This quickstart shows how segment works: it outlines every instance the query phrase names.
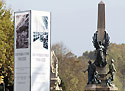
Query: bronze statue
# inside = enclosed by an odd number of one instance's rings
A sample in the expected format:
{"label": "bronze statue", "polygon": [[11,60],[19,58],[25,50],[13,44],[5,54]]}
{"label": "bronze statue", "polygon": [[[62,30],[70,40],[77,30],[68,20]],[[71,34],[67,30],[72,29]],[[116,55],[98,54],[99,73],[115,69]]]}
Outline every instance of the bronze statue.
{"label": "bronze statue", "polygon": [[114,64],[114,60],[112,58],[111,63],[109,66],[109,73],[108,71],[107,75],[110,74],[111,76],[111,81],[114,81],[114,75],[116,71]]}
{"label": "bronze statue", "polygon": [[88,64],[88,70],[87,68],[84,72],[83,70],[84,74],[87,70],[88,72],[88,83],[86,84],[93,84],[94,82],[93,83],[94,77],[94,76],[96,69],[95,65],[91,63],[93,62],[89,61],[88,62],[89,66]]}
{"label": "bronze statue", "polygon": [[108,32],[107,34],[105,30],[104,39],[103,41],[98,41],[97,38],[98,32],[97,30],[95,34],[94,32],[93,40],[93,44],[96,49],[96,59],[94,63],[97,67],[105,67],[107,63],[106,58],[107,52],[106,52],[109,45],[109,39],[110,39],[108,35]]}
{"label": "bronze statue", "polygon": [[107,75],[110,74],[111,76],[110,75],[106,82],[108,86],[112,86],[112,81],[114,81],[114,74],[116,71],[115,67],[113,63],[114,63],[114,60],[112,58],[111,63],[109,66],[109,73],[108,71]]}
{"label": "bronze statue", "polygon": [[93,82],[96,84],[101,84],[101,80],[99,80],[99,76],[100,78],[98,71],[95,71]]}
{"label": "bronze statue", "polygon": [[113,78],[109,77],[106,81],[107,86],[112,86],[112,83],[111,79]]}

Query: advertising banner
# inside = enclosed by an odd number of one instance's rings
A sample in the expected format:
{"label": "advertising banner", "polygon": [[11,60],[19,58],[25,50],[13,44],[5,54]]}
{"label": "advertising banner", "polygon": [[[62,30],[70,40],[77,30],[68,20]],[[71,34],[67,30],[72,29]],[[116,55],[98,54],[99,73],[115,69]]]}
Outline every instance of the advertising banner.
{"label": "advertising banner", "polygon": [[15,56],[14,58],[15,62],[14,71],[14,90],[17,91],[30,91],[30,67],[31,69],[30,64],[30,12],[28,11],[26,12],[16,12],[15,15],[15,37],[14,41],[15,39],[14,49],[15,53],[14,51]]}
{"label": "advertising banner", "polygon": [[31,49],[31,77],[32,77],[31,82],[31,89],[32,87],[31,91],[49,91],[50,89],[50,13],[48,12],[32,11],[30,12],[32,13],[31,20]]}
{"label": "advertising banner", "polygon": [[15,12],[15,40],[14,55],[15,53],[14,60],[15,64],[14,69],[14,91],[50,91],[50,12],[36,11],[30,10],[32,11],[19,12]]}

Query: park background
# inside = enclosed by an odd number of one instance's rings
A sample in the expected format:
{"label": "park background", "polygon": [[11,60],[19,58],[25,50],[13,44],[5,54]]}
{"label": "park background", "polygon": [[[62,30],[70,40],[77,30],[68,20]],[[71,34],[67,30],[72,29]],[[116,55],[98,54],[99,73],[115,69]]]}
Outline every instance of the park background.
{"label": "park background", "polygon": [[[63,85],[61,86],[67,91],[82,91],[84,88],[87,82],[87,73],[85,73],[81,72],[86,69],[88,64],[88,60],[94,60],[95,58],[94,48],[92,42],[92,37],[97,28],[97,6],[100,1],[100,0],[95,1],[87,0],[88,1],[80,0],[76,0],[72,1],[72,0],[67,1],[65,0],[61,1],[55,0],[52,1],[48,0],[45,1],[41,0],[36,1],[32,0],[33,1],[27,0],[28,1],[8,0],[3,0],[5,1],[0,1],[0,67],[1,75],[5,75],[3,76],[6,77],[8,87],[13,85],[14,74],[14,23],[13,19],[14,15],[13,13],[16,11],[28,10],[32,9],[44,11],[51,11],[52,18],[51,21],[51,29],[52,37],[51,35],[52,43],[52,49],[55,50],[56,56],[58,57],[59,61],[59,76],[61,77]],[[125,9],[124,0],[113,0],[115,1],[104,0],[104,1],[106,5],[106,29],[109,34],[111,43],[108,50],[108,61],[109,61],[114,58],[117,72],[116,74],[115,81],[116,86],[119,88],[119,91],[124,91],[125,83],[124,77],[125,65],[125,46],[124,42],[125,36],[124,37],[125,32],[124,30],[125,30],[124,24],[125,18],[124,19],[125,14],[124,9]]]}

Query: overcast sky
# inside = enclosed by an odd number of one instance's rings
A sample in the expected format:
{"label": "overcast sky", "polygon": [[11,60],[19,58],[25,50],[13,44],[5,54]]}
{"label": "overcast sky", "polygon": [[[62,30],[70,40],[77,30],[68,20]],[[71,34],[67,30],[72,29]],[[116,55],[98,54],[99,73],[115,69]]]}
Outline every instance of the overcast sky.
{"label": "overcast sky", "polygon": [[[69,49],[75,54],[79,56],[84,52],[87,50],[89,51],[94,49],[92,42],[92,37],[94,33],[97,29],[97,15],[98,3],[101,1],[99,0],[6,0],[7,6],[11,8],[12,8],[13,12],[21,10],[21,11],[30,10],[50,11],[51,13],[51,29],[52,37],[51,35],[52,43],[53,44],[57,42],[63,42],[67,47]],[[121,43],[125,43],[125,0],[103,0],[103,1],[106,5],[106,29],[109,34],[111,42],[119,44]]]}

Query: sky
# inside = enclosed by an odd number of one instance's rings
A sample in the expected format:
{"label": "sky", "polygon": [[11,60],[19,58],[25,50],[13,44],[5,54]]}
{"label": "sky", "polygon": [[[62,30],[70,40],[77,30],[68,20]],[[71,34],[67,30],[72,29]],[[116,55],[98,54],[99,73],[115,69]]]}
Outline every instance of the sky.
{"label": "sky", "polygon": [[[65,46],[75,54],[75,55],[80,56],[86,51],[91,51],[95,49],[92,43],[92,37],[97,29],[97,19],[98,7],[98,3],[102,0],[5,0],[7,5],[7,7],[12,8],[13,13],[14,12],[19,11],[31,10],[50,11],[51,13],[51,40],[52,44],[58,43],[59,42],[63,42]],[[125,0],[103,0],[103,1],[106,5],[106,30],[108,33],[110,37],[110,42],[119,44],[124,43],[125,43]]]}

